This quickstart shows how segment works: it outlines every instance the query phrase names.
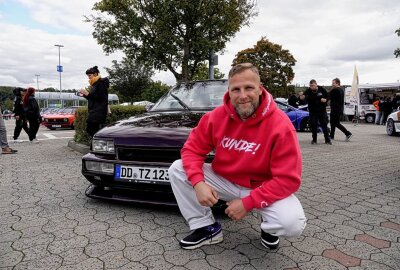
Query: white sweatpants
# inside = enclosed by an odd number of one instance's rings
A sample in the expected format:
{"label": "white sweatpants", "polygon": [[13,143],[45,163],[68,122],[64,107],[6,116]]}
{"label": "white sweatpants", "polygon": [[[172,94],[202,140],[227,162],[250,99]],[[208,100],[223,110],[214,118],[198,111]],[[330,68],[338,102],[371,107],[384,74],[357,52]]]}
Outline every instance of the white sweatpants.
{"label": "white sweatpants", "polygon": [[[288,197],[278,201],[264,208],[256,210],[262,215],[261,228],[263,231],[276,236],[291,237],[295,237],[300,236],[306,225],[306,218],[302,207],[299,201],[293,194]],[[213,224],[215,221],[210,208],[200,205],[197,199],[194,189],[188,179],[181,160],[176,160],[169,169],[169,176],[173,192],[176,198],[180,211],[192,230]],[[250,193],[251,189],[240,186],[232,183],[215,173],[212,169],[210,164],[204,164],[203,169],[206,183],[213,187],[218,193],[220,199],[228,202],[234,199],[242,198],[246,196]]]}

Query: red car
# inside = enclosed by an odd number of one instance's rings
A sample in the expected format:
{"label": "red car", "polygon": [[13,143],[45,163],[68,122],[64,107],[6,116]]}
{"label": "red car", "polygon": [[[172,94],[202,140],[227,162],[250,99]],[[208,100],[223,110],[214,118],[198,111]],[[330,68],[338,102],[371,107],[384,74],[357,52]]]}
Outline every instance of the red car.
{"label": "red car", "polygon": [[56,113],[51,114],[46,114],[42,115],[42,125],[52,130],[54,130],[57,128],[69,128],[74,129],[75,115],[76,108],[74,107],[69,107],[71,108],[66,108],[58,110]]}

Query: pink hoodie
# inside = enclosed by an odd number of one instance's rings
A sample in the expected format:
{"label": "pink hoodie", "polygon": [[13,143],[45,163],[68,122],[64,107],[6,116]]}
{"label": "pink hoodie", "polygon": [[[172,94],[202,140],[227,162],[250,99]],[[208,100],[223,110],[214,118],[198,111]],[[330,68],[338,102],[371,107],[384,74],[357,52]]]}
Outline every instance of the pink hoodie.
{"label": "pink hoodie", "polygon": [[268,206],[276,201],[287,197],[298,190],[301,182],[302,160],[296,132],[291,122],[284,112],[278,109],[271,95],[263,88],[260,106],[252,116],[244,121],[239,118],[230,100],[228,92],[224,97],[224,104],[203,116],[197,127],[192,130],[181,152],[182,161],[187,175],[193,186],[205,179],[202,168],[206,155],[215,149],[215,157],[212,163],[212,168],[217,174],[238,185],[253,189],[248,197],[241,198],[247,211]]}

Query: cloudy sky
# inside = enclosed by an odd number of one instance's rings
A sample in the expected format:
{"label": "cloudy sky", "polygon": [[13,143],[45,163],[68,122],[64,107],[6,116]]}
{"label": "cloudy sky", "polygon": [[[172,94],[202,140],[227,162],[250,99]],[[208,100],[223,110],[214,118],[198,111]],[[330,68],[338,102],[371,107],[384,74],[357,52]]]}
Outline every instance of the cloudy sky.
{"label": "cloudy sky", "polygon": [[[293,83],[301,85],[307,84],[314,77],[320,85],[330,85],[332,78],[337,77],[341,78],[343,84],[351,84],[354,68],[356,64],[361,83],[381,83],[398,82],[400,78],[400,58],[394,58],[393,51],[400,46],[400,38],[394,33],[400,26],[400,0],[329,0],[325,1],[303,0],[258,0],[258,16],[252,19],[249,27],[243,27],[227,45],[225,51],[219,57],[218,69],[227,74],[235,54],[239,51],[254,46],[261,37],[265,36],[271,41],[281,45],[292,53],[297,61],[295,68],[295,77]],[[110,67],[112,59],[120,60],[123,54],[117,53],[106,56],[91,34],[93,30],[92,25],[84,22],[84,15],[95,14],[91,9],[96,0],[0,0],[0,86],[32,86],[36,88],[38,79],[40,89],[51,87],[59,89],[59,74],[56,69],[58,62],[58,48],[54,44],[62,44],[61,53],[61,64],[64,69],[62,76],[62,89],[78,89],[87,85],[85,71],[89,66],[98,65],[103,76],[107,76],[103,67]],[[174,77],[168,71],[155,75],[155,79],[171,85],[175,83]]]}

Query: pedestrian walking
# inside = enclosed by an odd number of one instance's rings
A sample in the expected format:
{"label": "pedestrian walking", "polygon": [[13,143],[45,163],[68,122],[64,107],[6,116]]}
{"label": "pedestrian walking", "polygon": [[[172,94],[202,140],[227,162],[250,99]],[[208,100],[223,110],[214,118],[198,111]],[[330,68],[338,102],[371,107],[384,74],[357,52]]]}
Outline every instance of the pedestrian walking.
{"label": "pedestrian walking", "polygon": [[318,122],[322,129],[326,144],[330,145],[332,144],[329,135],[327,124],[327,114],[326,109],[328,98],[328,94],[325,88],[318,86],[316,80],[312,79],[309,84],[309,88],[304,93],[307,101],[309,113],[310,124],[312,132],[312,139],[311,144],[317,144]]}
{"label": "pedestrian walking", "polygon": [[343,114],[344,106],[344,92],[341,87],[340,78],[336,78],[332,80],[332,88],[329,93],[330,103],[330,121],[331,125],[330,132],[330,138],[334,140],[335,134],[336,127],[337,128],[344,133],[346,137],[346,141],[350,140],[353,134],[347,130],[340,122],[340,119]]}
{"label": "pedestrian walking", "polygon": [[21,88],[22,87],[18,87],[13,90],[15,96],[14,101],[14,109],[13,109],[15,120],[15,125],[13,139],[17,140],[22,130],[23,129],[27,134],[29,137],[29,132],[28,123],[25,116],[23,105],[23,97],[26,93],[27,89]]}
{"label": "pedestrian walking", "polygon": [[100,73],[97,66],[95,66],[86,70],[86,74],[88,77],[90,86],[90,90],[81,89],[80,92],[81,95],[88,100],[88,111],[87,128],[87,132],[92,138],[96,132],[100,130],[102,126],[106,121],[106,117],[109,109],[108,104],[108,94],[109,82],[108,78],[101,78]]}
{"label": "pedestrian walking", "polygon": [[[306,220],[302,206],[294,194],[299,188],[301,181],[302,160],[296,132],[288,117],[277,107],[271,94],[261,86],[258,69],[249,63],[235,65],[230,71],[228,78],[229,82],[228,91],[225,95],[223,104],[202,117],[197,127],[192,130],[181,152],[182,159],[174,162],[169,169],[169,173],[172,189],[181,212],[193,232],[178,242],[183,249],[194,249],[207,244],[214,244],[223,241],[222,226],[215,219],[210,208],[220,199],[227,202],[226,215],[234,221],[241,220],[249,212],[255,210],[261,214],[261,243],[265,248],[277,249],[281,237],[298,237],[305,228]],[[212,164],[204,163],[206,155],[214,150],[215,154]]]}
{"label": "pedestrian walking", "polygon": [[29,87],[23,99],[23,102],[24,112],[29,124],[29,141],[34,143],[38,143],[38,140],[36,138],[39,127],[41,122],[41,118],[39,106],[36,99],[35,98],[35,89],[31,87]]}

